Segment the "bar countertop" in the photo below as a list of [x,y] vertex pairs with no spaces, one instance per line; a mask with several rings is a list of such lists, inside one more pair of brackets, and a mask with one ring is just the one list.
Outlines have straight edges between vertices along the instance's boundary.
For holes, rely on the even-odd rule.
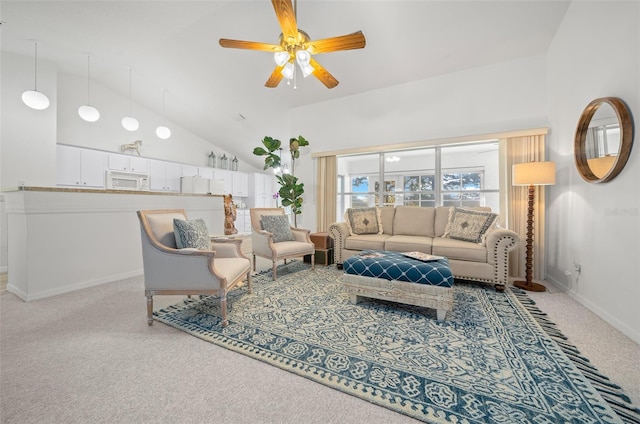
[[2,192],[5,193],[15,191],[28,191],[51,192],[83,193],[115,194],[134,195],[149,195],[172,196],[186,196],[209,197],[223,197],[223,194],[197,194],[173,192],[151,191],[147,191],[100,189],[77,188],[69,187],[45,187],[21,186],[14,190],[7,190]]

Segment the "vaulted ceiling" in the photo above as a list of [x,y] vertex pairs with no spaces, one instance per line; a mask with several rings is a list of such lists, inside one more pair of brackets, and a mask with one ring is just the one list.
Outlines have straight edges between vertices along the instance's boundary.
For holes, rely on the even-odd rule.
[[[86,77],[87,52],[92,54],[91,79],[128,97],[129,67],[133,68],[134,101],[161,113],[161,89],[166,89],[165,116],[204,139],[230,151],[237,150],[238,143],[254,144],[265,135],[282,130],[278,125],[292,108],[494,63],[545,53],[569,5],[570,1],[482,1],[402,1],[351,1],[301,0],[297,2],[297,24],[315,40],[363,30],[368,43],[364,49],[318,55],[316,59],[341,82],[336,88],[329,90],[315,78],[298,78],[296,90],[283,82],[274,90],[263,86],[275,66],[272,53],[221,48],[218,44],[219,37],[277,44],[280,28],[270,1],[45,1],[3,0],[1,4],[2,50],[28,56],[34,55],[31,39],[39,40],[39,58],[53,61],[61,72]],[[240,122],[236,118],[239,113],[247,118]]]

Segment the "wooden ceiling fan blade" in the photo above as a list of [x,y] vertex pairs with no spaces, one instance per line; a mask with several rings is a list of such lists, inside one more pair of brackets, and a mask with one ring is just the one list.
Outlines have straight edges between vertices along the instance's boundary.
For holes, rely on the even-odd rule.
[[335,87],[339,84],[338,80],[313,58],[310,59],[310,65],[314,68],[313,75],[317,77],[326,87],[330,89]]
[[298,31],[295,14],[291,0],[272,0],[272,2],[279,24],[281,28],[284,40],[290,38],[297,39],[298,35]]
[[312,54],[319,54],[337,51],[356,49],[364,48],[366,44],[366,40],[362,30],[354,33],[346,35],[311,41],[307,43],[308,51]]
[[266,87],[273,88],[277,87],[282,79],[283,79],[282,71],[284,67],[285,66],[277,66],[274,70],[265,84]]
[[254,50],[272,52],[283,51],[282,47],[279,45],[257,42],[236,40],[220,38],[219,43],[222,47],[228,48],[232,48]]

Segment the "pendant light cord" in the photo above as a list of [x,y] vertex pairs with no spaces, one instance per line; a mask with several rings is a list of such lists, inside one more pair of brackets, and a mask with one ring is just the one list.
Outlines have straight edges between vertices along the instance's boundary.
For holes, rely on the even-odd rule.
[[90,54],[88,54],[88,61],[87,59],[88,64],[88,68],[87,75],[88,75],[87,80],[87,105],[90,105]]
[[132,69],[130,66],[129,71],[129,110],[129,114],[131,117],[132,103],[131,99],[132,95]]
[[34,64],[34,71],[35,69],[34,76],[34,91],[37,91],[37,59],[38,43],[36,39],[34,42],[35,53],[34,58],[35,63]]

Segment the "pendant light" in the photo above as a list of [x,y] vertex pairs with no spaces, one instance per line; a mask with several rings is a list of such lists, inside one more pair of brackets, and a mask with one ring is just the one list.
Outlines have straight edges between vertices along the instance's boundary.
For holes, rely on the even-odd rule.
[[50,103],[49,99],[44,93],[37,91],[37,47],[38,43],[37,40],[33,40],[34,42],[35,53],[34,80],[34,89],[23,92],[22,96],[22,100],[24,104],[33,109],[38,110],[42,110],[47,109]]
[[139,127],[138,120],[131,116],[131,108],[132,76],[132,70],[133,69],[129,68],[129,115],[124,117],[122,120],[122,125],[126,130],[131,131],[136,131]]
[[100,113],[95,107],[91,106],[90,99],[90,53],[87,56],[87,93],[87,103],[79,107],[78,112],[79,116],[84,120],[88,122],[96,122],[100,117]]
[[[156,129],[156,134],[159,138],[165,140],[171,137],[171,131],[168,127],[164,126],[158,126]],[[166,91],[164,88],[162,91],[162,114],[164,117],[165,109],[165,95]]]

